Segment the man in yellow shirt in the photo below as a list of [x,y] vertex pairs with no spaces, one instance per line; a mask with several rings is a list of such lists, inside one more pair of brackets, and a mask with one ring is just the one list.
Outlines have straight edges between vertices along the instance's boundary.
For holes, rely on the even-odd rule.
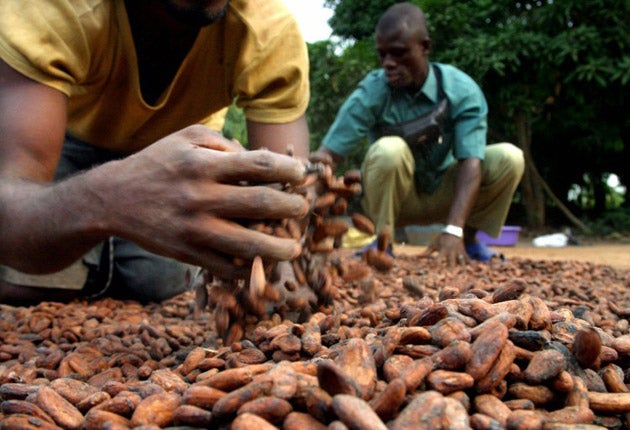
[[[237,220],[303,217],[308,206],[302,197],[243,183],[296,182],[303,176],[303,164],[285,154],[289,144],[299,158],[308,156],[308,129],[304,115],[309,97],[307,49],[294,19],[279,0],[52,0],[44,2],[5,0],[0,5],[0,302],[46,300],[106,294],[145,301],[160,300],[182,292],[193,269],[198,265],[227,278],[243,274],[231,263],[234,257],[286,260],[300,254],[300,245],[292,240],[272,237],[243,227]],[[209,128],[232,102],[244,109],[251,152]]]

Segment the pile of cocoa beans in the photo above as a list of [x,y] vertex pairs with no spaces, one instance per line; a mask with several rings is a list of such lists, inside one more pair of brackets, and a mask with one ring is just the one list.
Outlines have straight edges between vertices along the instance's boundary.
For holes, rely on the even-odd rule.
[[244,316],[241,339],[228,345],[217,331],[214,308],[195,310],[193,290],[159,304],[142,305],[136,302],[107,299],[66,303],[46,302],[27,307],[0,306],[0,429],[156,429],[160,428],[277,429],[622,429],[630,427],[630,273],[599,265],[567,261],[536,261],[514,258],[504,262],[476,263],[449,268],[432,259],[398,255],[389,271],[379,270],[354,257],[351,250],[335,249],[327,256],[333,298],[297,322],[278,311],[264,317]]
[[[227,346],[242,339],[246,325],[268,317],[274,313],[297,322],[307,321],[315,310],[329,311],[338,294],[332,279],[343,270],[347,276],[349,268],[340,266],[337,260],[331,259],[331,253],[341,247],[344,235],[349,229],[351,224],[359,230],[369,235],[375,235],[375,228],[371,220],[359,213],[347,216],[348,201],[361,194],[361,176],[358,170],[347,171],[343,176],[336,177],[326,162],[307,163],[305,179],[299,184],[269,184],[287,192],[303,195],[311,208],[303,219],[263,220],[247,225],[248,228],[281,238],[292,238],[302,245],[302,253],[292,261],[264,261],[257,255],[252,262],[235,260],[235,264],[250,264],[250,277],[227,280],[204,271],[193,282],[196,298],[197,314],[207,307],[213,311],[217,331]],[[385,271],[393,267],[393,259],[386,251],[391,239],[391,230],[385,229],[378,235],[378,246],[366,253],[363,261],[351,269],[353,278],[370,276],[370,266]]]

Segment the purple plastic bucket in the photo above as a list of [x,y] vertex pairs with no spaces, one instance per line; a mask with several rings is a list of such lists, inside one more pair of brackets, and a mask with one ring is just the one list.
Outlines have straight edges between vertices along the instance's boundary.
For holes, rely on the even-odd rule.
[[487,235],[484,231],[477,231],[476,237],[478,241],[487,245],[496,246],[515,246],[518,241],[519,233],[522,227],[516,226],[504,226],[500,235],[497,239]]

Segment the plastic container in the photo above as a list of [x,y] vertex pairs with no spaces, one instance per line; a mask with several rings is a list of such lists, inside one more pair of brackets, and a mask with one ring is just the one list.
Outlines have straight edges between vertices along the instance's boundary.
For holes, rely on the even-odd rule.
[[517,244],[521,227],[517,226],[504,226],[500,235],[498,238],[494,238],[488,235],[482,231],[477,231],[476,237],[478,241],[487,245],[494,246],[514,246]]

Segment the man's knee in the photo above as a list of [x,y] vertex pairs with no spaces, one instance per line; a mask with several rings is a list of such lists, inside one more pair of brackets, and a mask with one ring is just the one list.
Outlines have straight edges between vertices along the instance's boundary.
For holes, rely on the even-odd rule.
[[188,284],[187,280],[193,274],[188,272],[193,270],[193,266],[160,256],[153,255],[149,257],[145,256],[135,258],[124,261],[124,263],[116,262],[112,282],[112,295],[121,298],[137,300],[141,302],[159,302],[185,292]]
[[525,165],[523,151],[516,146],[510,143],[498,143],[496,144],[488,145],[486,152],[486,159],[491,165],[495,166],[496,172],[509,177],[518,182],[521,178],[524,172]]
[[366,165],[377,166],[381,170],[396,170],[411,158],[413,158],[408,146],[403,139],[395,136],[387,136],[378,140],[371,145],[366,155]]

